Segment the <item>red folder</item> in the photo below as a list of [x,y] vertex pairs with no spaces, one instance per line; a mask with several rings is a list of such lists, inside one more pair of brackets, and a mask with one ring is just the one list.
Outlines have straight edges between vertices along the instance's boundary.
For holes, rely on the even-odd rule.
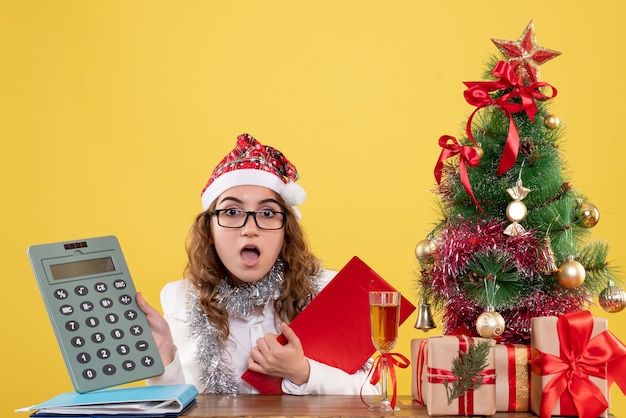
[[[355,255],[294,320],[290,325],[301,340],[305,355],[309,358],[343,370],[351,374],[359,370],[368,359],[376,352],[371,339],[369,304],[368,291],[396,291],[393,287]],[[242,375],[242,379],[264,394],[281,394],[282,379],[248,370]],[[404,322],[416,308],[402,295],[400,314],[400,323]],[[286,340],[282,334],[277,338],[282,344],[286,344]]]

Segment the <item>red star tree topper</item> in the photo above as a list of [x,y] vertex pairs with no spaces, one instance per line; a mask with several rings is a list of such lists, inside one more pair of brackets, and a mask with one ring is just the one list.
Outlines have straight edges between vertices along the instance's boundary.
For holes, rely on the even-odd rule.
[[541,47],[537,45],[535,37],[533,20],[532,19],[518,40],[514,41],[492,39],[492,41],[497,47],[511,66],[518,76],[520,76],[526,81],[530,83],[538,81],[539,77],[539,66],[561,54],[560,52]]

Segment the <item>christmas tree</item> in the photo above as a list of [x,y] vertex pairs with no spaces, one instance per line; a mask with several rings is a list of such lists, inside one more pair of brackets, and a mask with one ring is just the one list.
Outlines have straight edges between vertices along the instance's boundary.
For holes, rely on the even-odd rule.
[[[590,229],[599,221],[599,211],[566,177],[558,141],[565,135],[560,119],[547,111],[550,100],[557,96],[557,89],[539,78],[539,66],[556,57],[561,53],[537,45],[532,20],[517,41],[492,40],[502,56],[491,58],[482,81],[465,82],[464,98],[474,109],[467,120],[464,136],[458,139],[447,134],[440,138],[441,153],[435,167],[436,193],[439,197],[441,218],[426,238],[418,243],[415,250],[420,266],[418,282],[424,307],[430,304],[442,314],[445,335],[460,330],[489,338],[498,337],[504,342],[529,344],[531,317],[563,314],[587,308],[597,300],[607,312],[619,312],[626,305],[626,295],[620,286],[615,267],[607,262],[609,247],[602,239],[589,242]],[[415,328],[428,329],[419,318]]]

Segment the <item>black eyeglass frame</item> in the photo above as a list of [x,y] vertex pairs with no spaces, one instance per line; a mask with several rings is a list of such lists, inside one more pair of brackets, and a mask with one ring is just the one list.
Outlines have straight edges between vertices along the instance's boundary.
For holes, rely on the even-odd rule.
[[[211,216],[215,215],[219,226],[225,228],[237,229],[245,226],[250,216],[252,216],[257,227],[262,230],[278,230],[283,229],[286,223],[287,217],[287,212],[283,211],[265,210],[249,211],[238,209],[234,209],[230,208],[228,209],[217,209],[212,212],[209,212],[210,217]],[[271,211],[275,214],[282,214],[282,223],[280,227],[276,228],[266,228],[259,225],[256,215],[267,211]],[[240,226],[225,226],[220,223],[220,218],[219,213],[230,211],[235,210],[243,214],[245,212],[246,216],[243,222]]]

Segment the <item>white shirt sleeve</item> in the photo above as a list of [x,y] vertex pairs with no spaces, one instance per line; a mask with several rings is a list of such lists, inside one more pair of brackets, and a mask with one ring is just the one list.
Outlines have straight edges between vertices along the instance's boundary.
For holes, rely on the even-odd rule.
[[360,393],[364,395],[380,394],[381,392],[379,385],[373,385],[369,382],[368,375],[369,369],[372,365],[372,361],[368,361],[363,369],[353,374],[349,374],[340,369],[309,359],[310,367],[310,373],[308,382],[302,385],[297,385],[287,379],[283,379],[282,388],[283,392],[294,395],[323,395],[327,394],[338,395],[354,395]]
[[181,281],[171,282],[166,284],[161,291],[160,297],[165,319],[168,323],[176,348],[175,359],[165,369],[164,374],[146,380],[147,385],[176,384],[190,383],[195,385],[200,392],[204,390],[199,381],[198,376],[200,367],[193,361],[194,353],[194,346],[187,340],[188,325],[186,315],[186,307],[185,300],[187,289],[191,284],[186,280],[179,280]]

